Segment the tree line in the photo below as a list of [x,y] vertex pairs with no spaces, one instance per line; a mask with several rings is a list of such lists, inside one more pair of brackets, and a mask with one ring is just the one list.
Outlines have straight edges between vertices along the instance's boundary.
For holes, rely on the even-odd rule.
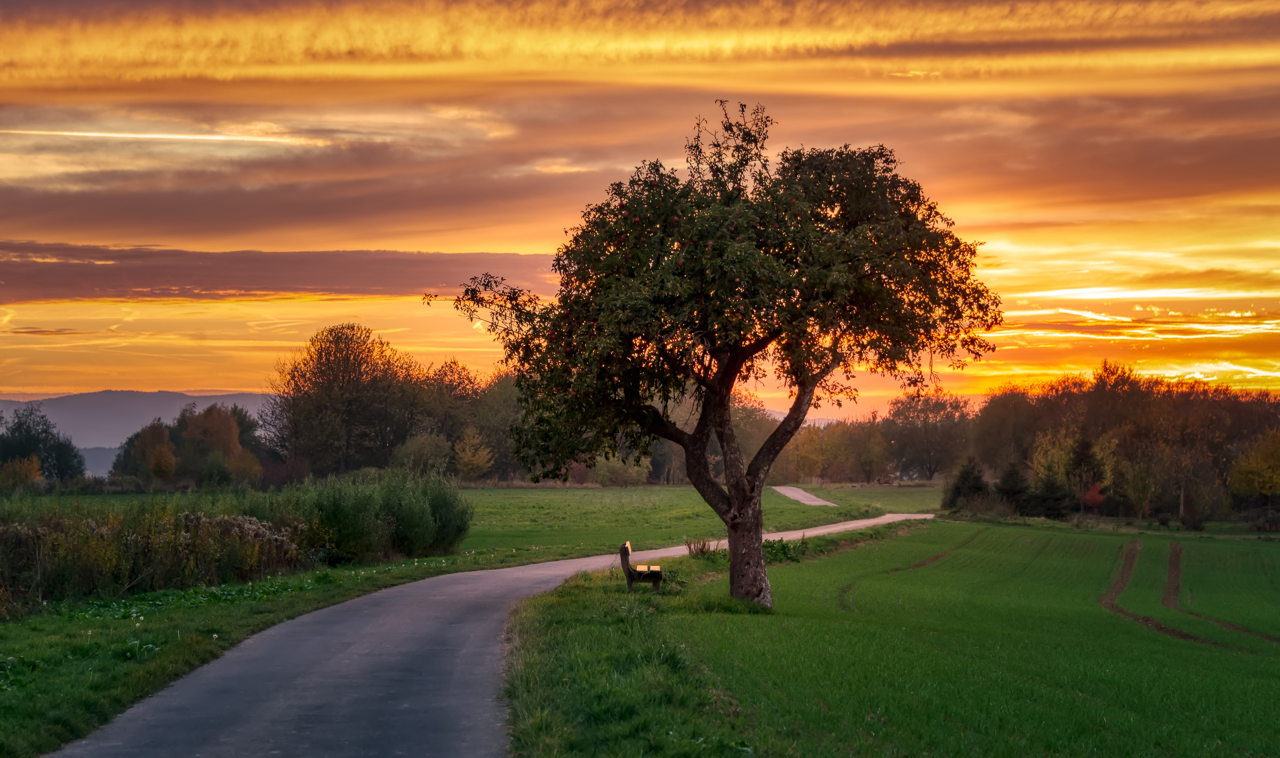
[[519,412],[512,379],[501,372],[487,378],[450,359],[439,366],[423,365],[399,351],[367,327],[349,322],[321,329],[296,355],[282,362],[269,382],[270,395],[257,417],[238,407],[210,406],[198,412],[191,404],[171,423],[158,419],[131,436],[119,451],[111,475],[145,486],[277,486],[319,477],[394,467],[425,474],[452,474],[465,481],[491,477],[504,479],[522,475],[508,433]]
[[949,478],[948,505],[970,505],[982,495],[989,507],[1003,507],[1023,515],[1058,517],[1082,511],[1142,517],[1166,513],[1193,522],[1234,509],[1271,505],[1280,491],[1280,398],[1270,392],[1241,390],[1193,379],[1170,379],[1140,375],[1131,368],[1106,361],[1091,376],[1068,374],[1044,383],[1007,383],[978,403],[943,392],[904,396],[891,402],[887,414],[803,428],[774,466],[775,481],[863,482]]

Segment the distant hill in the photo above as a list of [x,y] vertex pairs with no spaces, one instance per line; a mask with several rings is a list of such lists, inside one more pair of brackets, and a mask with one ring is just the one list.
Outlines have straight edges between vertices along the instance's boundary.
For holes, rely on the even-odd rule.
[[85,460],[85,468],[87,473],[94,476],[104,477],[109,474],[119,449],[108,447],[89,447],[79,449]]
[[[45,415],[80,448],[118,448],[130,435],[158,417],[170,423],[186,404],[195,403],[198,411],[212,404],[238,405],[255,414],[260,410],[267,395],[256,393],[240,393],[221,395],[194,396],[176,392],[107,391],[69,395],[30,402],[39,403]],[[0,411],[7,416],[26,403],[20,401],[0,400]]]

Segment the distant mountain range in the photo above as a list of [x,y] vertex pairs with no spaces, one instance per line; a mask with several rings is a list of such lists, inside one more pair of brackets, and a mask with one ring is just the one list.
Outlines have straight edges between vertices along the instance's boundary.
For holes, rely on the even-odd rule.
[[[40,404],[45,415],[81,449],[108,448],[113,458],[114,452],[129,436],[157,418],[170,423],[187,403],[195,403],[198,411],[212,404],[239,405],[255,415],[261,408],[267,395],[255,393],[195,396],[177,392],[107,391],[77,394],[27,402]],[[29,403],[15,400],[0,400],[0,411],[7,417],[15,410]],[[90,472],[97,473],[98,466],[89,466]],[[95,453],[95,461],[106,453]]]

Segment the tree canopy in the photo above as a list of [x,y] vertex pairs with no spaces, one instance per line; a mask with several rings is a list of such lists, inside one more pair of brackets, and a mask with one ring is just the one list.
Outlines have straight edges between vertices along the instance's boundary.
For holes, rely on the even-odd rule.
[[[993,348],[979,333],[1001,322],[998,298],[973,277],[976,246],[955,236],[947,219],[916,183],[899,175],[897,157],[887,147],[783,150],[773,166],[765,147],[771,120],[762,109],[729,111],[722,101],[723,118],[717,131],[700,121],[686,146],[687,168],[684,176],[654,160],[640,164],[628,181],[612,184],[604,201],[590,205],[553,262],[561,283],[555,300],[547,302],[490,274],[473,279],[456,305],[467,315],[488,314],[491,332],[502,342],[523,403],[522,423],[514,432],[525,466],[536,476],[564,477],[571,462],[643,454],[656,437],[668,440],[683,449],[689,480],[728,526],[732,595],[772,604],[762,555],[760,496],[769,468],[817,402],[855,397],[854,371],[866,370],[894,376],[908,386],[923,386],[936,360],[958,365]],[[794,392],[790,411],[748,460],[732,424],[733,391],[771,373]],[[711,454],[713,437],[722,451],[723,483],[717,479]],[[695,411],[686,419],[675,412],[687,406]]]
[[23,460],[33,457],[38,460],[40,473],[49,481],[67,481],[84,475],[85,465],[83,456],[75,446],[70,438],[59,432],[55,424],[45,416],[38,402],[16,409],[6,425],[0,417],[0,463]]

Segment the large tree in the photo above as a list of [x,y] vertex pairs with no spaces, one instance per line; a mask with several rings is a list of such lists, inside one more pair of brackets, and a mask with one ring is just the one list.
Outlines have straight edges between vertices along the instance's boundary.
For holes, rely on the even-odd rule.
[[[820,400],[852,397],[854,369],[888,374],[913,387],[925,384],[934,359],[958,363],[992,349],[977,333],[1001,322],[997,297],[973,277],[976,246],[953,235],[950,222],[916,183],[898,175],[894,153],[886,147],[784,150],[772,167],[764,148],[771,121],[758,106],[752,113],[742,106],[735,115],[725,108],[720,130],[709,131],[701,120],[686,147],[688,170],[683,176],[655,161],[642,163],[627,182],[612,184],[604,201],[589,206],[552,264],[561,281],[557,298],[547,302],[490,274],[473,279],[456,305],[469,317],[485,314],[513,369],[523,404],[522,423],[514,431],[525,466],[537,477],[564,477],[571,462],[644,454],[655,437],[668,440],[683,449],[689,480],[728,528],[731,595],[769,606],[772,602],[762,549],[761,493],[771,465]],[[794,395],[788,413],[749,460],[744,454],[731,415],[734,390],[772,372]],[[713,470],[713,438],[723,454],[723,480]],[[690,417],[675,413],[680,407],[695,409]]]
[[350,322],[320,329],[291,361],[281,363],[270,385],[271,391],[260,417],[267,441],[283,455],[305,459],[313,471],[322,474],[348,471],[367,466],[387,466],[396,447],[431,424],[427,372],[409,356],[397,351],[366,327]]
[[891,400],[889,412],[884,421],[885,434],[890,444],[891,452],[900,476],[928,480],[958,461],[968,442],[971,414],[968,401],[952,394],[940,392],[909,395]]

